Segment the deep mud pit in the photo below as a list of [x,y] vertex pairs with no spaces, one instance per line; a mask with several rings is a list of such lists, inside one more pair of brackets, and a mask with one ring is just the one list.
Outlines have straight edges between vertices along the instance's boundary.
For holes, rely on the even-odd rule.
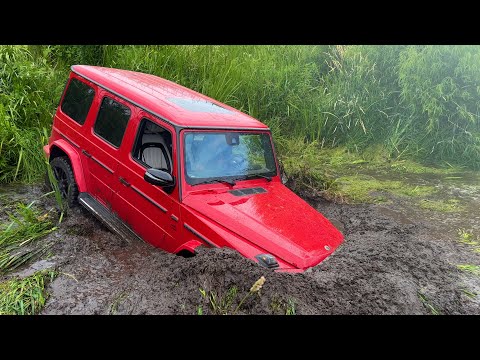
[[[456,241],[458,227],[478,229],[478,212],[467,211],[472,206],[478,209],[478,199],[470,194],[468,198],[473,202],[462,214],[440,214],[412,207],[409,201],[400,199],[381,205],[347,205],[309,199],[309,203],[341,227],[345,235],[345,242],[333,255],[319,265],[302,274],[276,273],[266,270],[228,249],[203,250],[194,258],[185,258],[167,253],[142,242],[128,243],[118,239],[82,208],[73,208],[58,230],[50,235],[59,240],[52,249],[52,255],[18,271],[16,275],[25,276],[45,267],[56,267],[61,274],[49,286],[50,296],[42,314],[198,314],[200,306],[204,315],[213,312],[199,290],[214,291],[220,299],[233,287],[238,287],[238,294],[227,312],[232,313],[238,303],[257,279],[265,275],[266,281],[260,293],[247,298],[237,314],[285,314],[288,304],[293,304],[296,314],[430,314],[432,307],[441,314],[480,314],[479,299],[466,296],[462,289],[480,293],[480,279],[457,269],[456,264],[480,264],[480,255]],[[24,201],[42,195],[41,187],[23,187],[16,190],[16,200]],[[51,201],[44,197],[41,202],[45,208],[53,205]]]

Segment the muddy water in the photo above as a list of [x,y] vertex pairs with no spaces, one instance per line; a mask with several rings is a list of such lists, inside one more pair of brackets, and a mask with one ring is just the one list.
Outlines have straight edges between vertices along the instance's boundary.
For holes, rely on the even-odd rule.
[[[318,200],[308,200],[311,204],[341,227],[345,235],[345,242],[333,255],[319,265],[302,274],[282,274],[263,269],[228,249],[205,250],[193,258],[184,258],[164,252],[140,241],[128,244],[119,239],[81,208],[73,209],[55,234],[59,240],[52,250],[53,256],[39,261],[19,271],[24,276],[37,268],[56,267],[61,274],[49,287],[50,297],[42,314],[196,314],[200,305],[204,314],[212,313],[198,289],[213,291],[220,297],[234,286],[238,288],[237,302],[261,275],[267,279],[260,295],[249,297],[237,313],[258,314],[285,313],[285,305],[289,300],[294,302],[296,314],[430,314],[429,310],[420,299],[419,293],[423,294],[429,304],[443,314],[480,314],[479,301],[466,296],[461,289],[480,292],[479,279],[456,270],[456,264],[480,264],[480,256],[455,240],[457,227],[479,229],[478,211],[472,211],[476,203],[478,208],[477,188],[473,184],[469,194],[461,192],[468,188],[468,184],[452,185],[445,182],[437,184],[444,187],[445,193],[464,198],[468,210],[458,214],[444,214],[420,209],[405,199],[394,199],[391,203],[379,205],[340,205]],[[39,197],[43,190],[34,187],[15,192]],[[42,205],[48,208],[48,201],[44,198]]]

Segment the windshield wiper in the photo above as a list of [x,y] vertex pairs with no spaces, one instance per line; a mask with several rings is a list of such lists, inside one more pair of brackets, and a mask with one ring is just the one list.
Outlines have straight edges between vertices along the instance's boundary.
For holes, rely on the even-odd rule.
[[221,183],[225,183],[233,187],[236,183],[234,180],[232,180],[224,178],[218,178],[216,179],[212,179],[199,182],[194,185],[197,185],[202,184]]
[[244,177],[245,179],[262,178],[266,179],[269,183],[272,179],[271,177],[261,174],[249,174]]

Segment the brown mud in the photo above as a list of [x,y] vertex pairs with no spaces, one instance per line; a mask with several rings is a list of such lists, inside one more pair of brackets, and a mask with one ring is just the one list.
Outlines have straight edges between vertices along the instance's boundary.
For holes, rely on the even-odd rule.
[[[480,278],[457,270],[456,264],[480,264],[480,254],[474,252],[467,246],[458,242],[457,228],[468,228],[480,232],[478,187],[468,193],[468,186],[464,184],[457,189],[448,188],[450,192],[465,198],[466,208],[460,213],[440,213],[415,207],[407,198],[391,198],[391,203],[353,205],[332,203],[302,195],[309,203],[334,222],[344,232],[345,241],[334,254],[317,266],[301,274],[276,273],[261,267],[228,249],[205,249],[193,258],[185,258],[167,253],[142,242],[128,243],[119,239],[82,208],[72,208],[57,231],[48,236],[58,240],[52,249],[49,257],[41,259],[8,276],[26,276],[39,269],[54,267],[61,273],[48,287],[50,295],[42,314],[181,314],[214,313],[210,304],[202,295],[200,290],[205,290],[207,295],[214,293],[216,307],[223,305],[225,313],[250,314],[284,314],[288,311],[298,314],[432,314],[480,314],[480,295],[469,297],[463,290],[480,294]],[[14,201],[25,201],[38,198],[44,189],[39,186],[22,186],[16,188],[7,205],[6,199],[12,190],[4,187],[0,195],[5,208]],[[236,312],[237,305],[257,279],[263,276],[267,279],[260,293],[248,297]],[[54,205],[52,199],[44,197],[38,203],[47,210]],[[235,287],[238,293],[235,297],[231,296]]]

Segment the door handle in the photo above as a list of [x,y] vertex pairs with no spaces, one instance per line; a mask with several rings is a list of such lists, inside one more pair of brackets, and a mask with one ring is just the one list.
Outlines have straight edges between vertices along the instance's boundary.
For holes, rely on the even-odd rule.
[[127,187],[131,186],[131,185],[127,180],[122,177],[119,177],[119,181],[124,185]]
[[93,156],[85,150],[83,148],[82,153],[89,158],[90,158]]

